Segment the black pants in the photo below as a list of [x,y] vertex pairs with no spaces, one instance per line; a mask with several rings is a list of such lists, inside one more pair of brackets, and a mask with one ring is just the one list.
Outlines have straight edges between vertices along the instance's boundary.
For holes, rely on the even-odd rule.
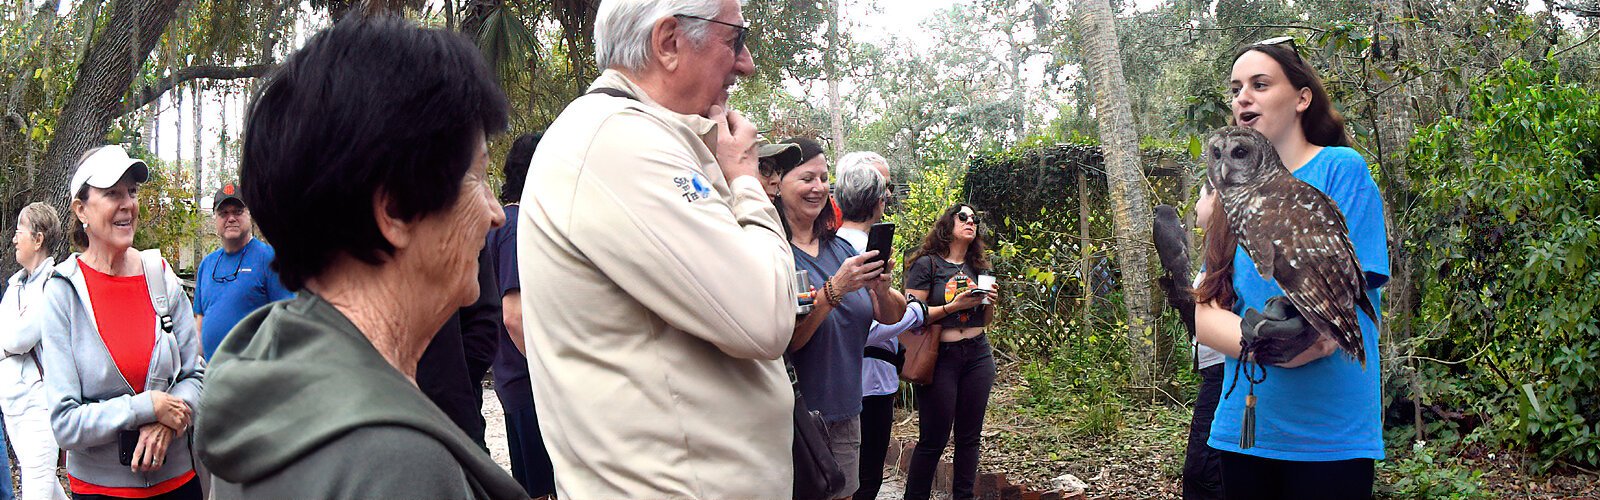
[[863,411],[861,415],[862,443],[860,458],[859,487],[852,498],[869,500],[876,499],[882,483],[884,463],[893,423],[893,409],[895,394],[863,396]]
[[1222,451],[1222,465],[1224,488],[1227,499],[1234,500],[1272,499],[1336,500],[1364,500],[1373,498],[1374,459],[1356,459],[1327,462],[1300,462],[1269,459]]
[[522,485],[532,498],[555,494],[552,463],[543,442],[534,406],[531,405],[523,409],[505,411],[508,447],[511,463],[512,475],[517,482]]
[[1220,452],[1207,444],[1213,419],[1222,392],[1223,364],[1219,363],[1200,370],[1200,381],[1192,418],[1182,476],[1182,495],[1185,500],[1217,500],[1223,498]]
[[[174,490],[163,494],[145,498],[144,500],[203,500],[203,495],[198,478],[193,478]],[[120,498],[112,496],[94,494],[72,493],[73,500],[108,500]]]
[[983,334],[974,338],[940,344],[932,384],[915,386],[919,412],[919,440],[913,455],[907,480],[905,499],[920,500],[929,498],[937,465],[953,429],[955,444],[951,499],[966,500],[974,498],[983,422],[990,392],[996,376],[996,368],[989,343]]

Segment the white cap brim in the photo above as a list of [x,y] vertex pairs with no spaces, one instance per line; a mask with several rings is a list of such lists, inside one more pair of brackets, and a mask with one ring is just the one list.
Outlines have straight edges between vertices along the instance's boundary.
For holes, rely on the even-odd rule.
[[142,160],[129,157],[121,146],[107,146],[98,149],[80,164],[72,179],[69,193],[69,197],[76,197],[78,192],[86,185],[102,189],[110,188],[132,171],[133,179],[139,183],[147,182],[149,174],[148,168]]

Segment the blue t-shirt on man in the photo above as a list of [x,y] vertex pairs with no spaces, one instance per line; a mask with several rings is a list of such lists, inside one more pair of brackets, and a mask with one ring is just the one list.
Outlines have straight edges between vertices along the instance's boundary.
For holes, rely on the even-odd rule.
[[295,295],[283,286],[277,273],[269,268],[275,254],[271,246],[252,237],[238,252],[230,253],[223,249],[218,249],[204,258],[196,275],[196,290],[193,305],[194,313],[203,316],[201,333],[204,355],[208,360],[232,328],[245,316],[260,307],[275,301],[291,298]]
[[[1272,459],[1296,461],[1335,461],[1363,458],[1384,459],[1379,378],[1380,369],[1377,326],[1363,312],[1357,312],[1368,362],[1364,371],[1359,362],[1342,351],[1293,369],[1268,366],[1266,380],[1253,388],[1257,397],[1255,446],[1247,450],[1239,447],[1248,381],[1240,380],[1233,393],[1218,403],[1208,445],[1219,450]],[[1327,194],[1337,205],[1346,220],[1354,250],[1367,279],[1368,297],[1381,314],[1380,287],[1386,283],[1390,273],[1382,200],[1364,158],[1348,147],[1326,147],[1292,175]],[[1284,294],[1278,283],[1263,278],[1246,252],[1236,248],[1233,283],[1237,297],[1235,313],[1249,308],[1262,309],[1269,298]],[[1224,372],[1223,388],[1232,386],[1238,359],[1228,356]]]

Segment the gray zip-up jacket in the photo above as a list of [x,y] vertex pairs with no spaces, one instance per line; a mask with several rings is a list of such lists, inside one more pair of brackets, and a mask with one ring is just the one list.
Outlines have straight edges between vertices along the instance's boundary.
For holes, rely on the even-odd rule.
[[[51,425],[60,447],[68,451],[68,473],[73,477],[95,485],[111,487],[147,487],[177,477],[193,469],[189,433],[174,435],[160,469],[136,474],[118,460],[118,431],[137,431],[141,425],[158,421],[149,390],[164,390],[197,410],[203,385],[204,363],[189,300],[184,294],[177,277],[162,260],[162,269],[144,271],[164,274],[168,310],[174,325],[171,333],[161,330],[158,310],[156,338],[145,386],[147,392],[136,394],[118,369],[100,335],[85,283],[76,253],[62,261],[44,287],[44,306],[35,320],[42,333],[44,380],[51,403]],[[143,255],[160,260],[156,250],[146,250]]]

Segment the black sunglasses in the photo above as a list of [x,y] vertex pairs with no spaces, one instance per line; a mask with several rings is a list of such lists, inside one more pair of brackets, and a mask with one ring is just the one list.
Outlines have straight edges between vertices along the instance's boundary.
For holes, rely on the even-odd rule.
[[749,31],[749,27],[697,16],[682,14],[678,14],[673,17],[693,19],[728,26],[736,29],[737,33],[732,45],[733,50],[736,57],[746,50],[746,41]]
[[978,215],[974,214],[970,214],[966,212],[957,212],[956,217],[958,221],[963,223],[970,222],[975,224],[979,223],[979,219]]
[[211,279],[216,283],[228,283],[236,280],[242,267],[243,260],[246,258],[249,248],[245,246],[237,258],[235,268],[232,273],[219,277],[217,273],[222,260],[219,255],[218,262],[214,264],[211,275]]

